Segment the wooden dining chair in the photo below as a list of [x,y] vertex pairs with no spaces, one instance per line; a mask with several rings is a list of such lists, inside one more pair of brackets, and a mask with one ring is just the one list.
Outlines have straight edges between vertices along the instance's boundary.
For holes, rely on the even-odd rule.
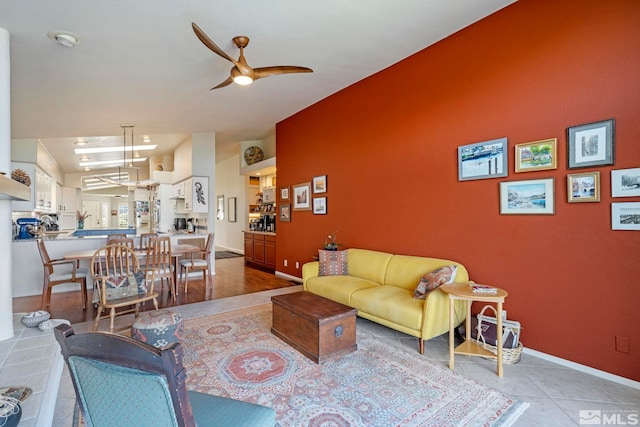
[[44,276],[43,281],[43,288],[41,304],[41,310],[46,310],[50,306],[52,287],[58,285],[68,283],[79,283],[81,287],[82,303],[83,310],[86,309],[87,297],[86,278],[88,274],[88,268],[79,268],[79,260],[51,259],[44,243],[44,240],[38,238],[37,245],[43,265]]
[[107,247],[113,239],[127,238],[128,236],[125,234],[109,234],[107,237]]
[[211,254],[213,249],[214,239],[214,233],[209,233],[206,242],[205,247],[201,251],[188,253],[188,256],[180,261],[180,279],[182,279],[183,272],[186,272],[184,283],[184,292],[187,293],[188,287],[188,281],[189,273],[193,271],[203,271],[203,278],[206,282],[212,272],[211,265]]
[[138,249],[147,251],[146,250],[148,247],[149,243],[149,239],[153,237],[159,237],[158,233],[152,232],[154,233],[144,233],[140,234]]
[[111,235],[107,238],[107,242],[106,244],[107,246],[114,245],[122,245],[127,247],[133,250],[135,249],[135,243],[133,239],[124,235]]
[[141,270],[138,259],[133,249],[123,245],[110,245],[97,250],[92,257],[90,264],[92,269],[91,273],[98,292],[97,313],[92,330],[97,330],[103,311],[109,310],[110,324],[109,331],[113,333],[115,318],[117,316],[133,313],[134,317],[138,317],[141,305],[145,302],[151,300],[156,310],[158,309],[157,292],[154,292],[154,278],[147,276],[146,272]]
[[146,253],[146,260],[145,269],[153,275],[153,280],[161,279],[161,287],[166,279],[169,284],[169,289],[172,294],[174,302],[177,300],[177,290],[174,279],[174,268],[172,260],[171,247],[171,242],[169,237],[150,237]]

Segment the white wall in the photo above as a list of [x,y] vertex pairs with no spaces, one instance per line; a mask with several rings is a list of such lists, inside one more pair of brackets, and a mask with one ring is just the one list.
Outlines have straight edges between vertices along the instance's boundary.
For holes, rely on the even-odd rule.
[[[216,178],[216,189],[214,200],[220,195],[225,195],[225,217],[224,221],[216,220],[216,245],[230,250],[243,253],[244,251],[244,237],[242,231],[245,226],[247,211],[247,204],[245,194],[245,181],[248,179],[244,176],[240,175],[240,166],[239,154],[234,156],[216,164],[215,172]],[[236,197],[236,222],[229,222],[228,209],[228,201],[230,197]]]

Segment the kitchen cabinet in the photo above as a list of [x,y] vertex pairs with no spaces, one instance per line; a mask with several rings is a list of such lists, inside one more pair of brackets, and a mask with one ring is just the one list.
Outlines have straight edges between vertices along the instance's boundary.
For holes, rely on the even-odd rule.
[[276,238],[275,234],[265,233],[256,233],[248,231],[245,231],[244,244],[245,242],[244,254],[246,263],[254,264],[269,269],[275,269],[276,265]]
[[207,213],[209,209],[208,191],[208,177],[202,177],[194,176],[184,181],[184,208],[185,212],[202,213]]
[[55,188],[52,184],[54,182],[50,176],[37,166],[31,163],[11,162],[11,170],[21,169],[29,177],[30,183],[30,200],[26,201],[12,201],[12,211],[36,211],[46,213],[55,213],[54,199],[53,192]]
[[76,205],[76,189],[69,187],[62,187],[63,199],[63,207],[62,211],[66,213],[71,213],[75,214],[77,210]]
[[276,187],[265,187],[263,190],[263,203],[273,203],[276,201],[275,188]]
[[76,189],[69,187],[63,187],[56,183],[56,209],[58,213],[65,213],[76,214]]
[[191,184],[192,186],[192,179],[188,179],[183,182],[184,186],[184,208],[186,212],[192,212],[193,207],[192,192]]
[[185,187],[185,180],[180,182],[173,185],[173,193],[172,198],[177,199],[184,199],[185,195],[184,193]]

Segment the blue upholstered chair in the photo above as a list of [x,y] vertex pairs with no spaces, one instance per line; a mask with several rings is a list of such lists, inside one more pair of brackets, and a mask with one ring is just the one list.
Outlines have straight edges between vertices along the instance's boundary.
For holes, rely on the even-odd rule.
[[185,380],[187,374],[182,364],[183,348],[181,343],[174,343],[161,350],[127,337],[111,333],[93,332],[75,335],[73,329],[67,325],[61,325],[55,328],[55,336],[61,347],[64,359],[69,369],[79,405],[86,425],[98,427],[106,426],[111,427],[123,426],[150,427],[178,426],[255,427],[275,425],[275,413],[273,409],[264,406],[186,390]]

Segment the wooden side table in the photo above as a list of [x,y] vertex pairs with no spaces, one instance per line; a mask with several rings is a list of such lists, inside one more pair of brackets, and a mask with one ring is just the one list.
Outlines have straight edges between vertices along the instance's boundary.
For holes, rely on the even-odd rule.
[[[502,309],[505,298],[508,294],[505,290],[498,288],[496,293],[487,293],[473,292],[472,286],[467,283],[452,283],[443,285],[439,288],[449,295],[449,299],[450,303],[449,308],[449,353],[450,357],[449,366],[451,370],[454,370],[455,363],[454,358],[455,353],[473,356],[478,356],[497,359],[497,376],[503,377],[502,354]],[[471,341],[471,306],[473,301],[496,303],[497,307],[497,355],[483,348],[477,344]],[[466,333],[466,337],[464,342],[454,349],[455,312],[454,305],[454,300],[463,300],[467,302],[466,325],[465,329]]]

